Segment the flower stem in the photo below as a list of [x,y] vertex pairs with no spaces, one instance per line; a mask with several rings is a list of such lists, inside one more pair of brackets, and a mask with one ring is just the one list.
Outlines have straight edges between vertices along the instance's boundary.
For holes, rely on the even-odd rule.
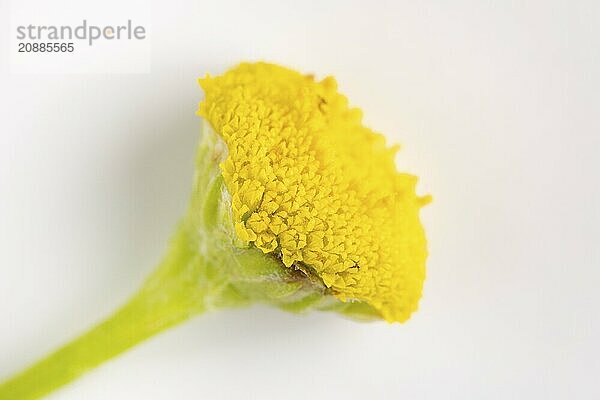
[[198,284],[196,271],[202,262],[201,258],[189,247],[182,227],[173,239],[166,258],[137,294],[111,316],[87,332],[0,385],[0,400],[20,400],[37,399],[68,383],[93,368],[152,336],[187,319],[193,315],[204,311],[204,298]]

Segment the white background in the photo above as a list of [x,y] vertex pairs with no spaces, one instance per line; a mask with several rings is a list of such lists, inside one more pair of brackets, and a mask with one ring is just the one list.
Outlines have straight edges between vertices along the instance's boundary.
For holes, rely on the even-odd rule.
[[334,74],[352,103],[364,109],[366,123],[404,146],[398,158],[399,168],[421,175],[420,193],[432,192],[435,201],[421,212],[430,242],[428,277],[420,310],[406,325],[360,324],[327,314],[297,316],[260,306],[199,317],[140,346],[54,395],[53,399],[181,399],[286,398],[529,399],[600,398],[600,295],[599,230],[600,60],[600,8],[595,1],[284,2],[283,1],[156,1],[152,6],[151,73],[132,75],[102,74],[9,74],[7,2],[1,1],[0,102],[0,376],[5,377],[96,322],[126,299],[159,259],[175,223],[187,206],[199,120],[194,114],[202,93],[194,80],[207,72],[218,73],[242,60],[269,60],[322,76]]

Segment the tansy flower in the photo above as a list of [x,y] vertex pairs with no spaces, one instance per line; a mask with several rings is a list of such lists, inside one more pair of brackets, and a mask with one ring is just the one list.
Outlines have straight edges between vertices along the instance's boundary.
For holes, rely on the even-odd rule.
[[206,96],[198,111],[205,120],[199,149],[191,203],[172,240],[164,260],[132,299],[113,315],[77,339],[0,385],[0,400],[38,398],[67,383],[88,370],[158,332],[207,310],[264,302],[292,312],[312,309],[333,311],[359,319],[384,319],[390,322],[405,321],[417,307],[425,277],[426,243],[418,212],[430,199],[415,195],[415,176],[397,172],[394,161],[397,147],[386,148],[384,137],[362,126],[360,110],[349,107],[346,97],[338,93],[335,80],[330,77],[318,82],[311,77],[270,63],[242,64],[215,78],[209,77],[199,80]]
[[231,196],[235,232],[242,241],[281,258],[284,265],[317,275],[336,297],[344,301],[363,301],[374,307],[387,321],[405,321],[416,308],[425,275],[426,246],[424,233],[418,217],[419,208],[429,201],[429,197],[416,197],[415,192],[416,177],[396,172],[394,160],[397,147],[386,148],[384,137],[361,125],[361,110],[349,108],[346,97],[338,93],[335,80],[330,77],[318,83],[312,77],[272,64],[241,64],[218,78],[207,78],[200,81],[206,95],[199,112],[224,141],[229,152],[224,162],[220,165],[227,190]]

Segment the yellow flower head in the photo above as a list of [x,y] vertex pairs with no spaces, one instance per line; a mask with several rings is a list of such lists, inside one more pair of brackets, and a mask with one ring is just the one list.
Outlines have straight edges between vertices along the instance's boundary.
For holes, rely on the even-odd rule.
[[384,137],[363,126],[361,110],[349,107],[346,97],[338,93],[336,82],[331,76],[317,83],[312,77],[271,63],[242,64],[221,76],[201,78],[200,83],[205,92],[205,99],[200,105],[199,114],[206,118],[227,145],[228,154],[221,167],[225,184],[231,196],[232,212],[236,233],[242,241],[281,258],[285,266],[298,268],[318,276],[334,295],[343,301],[361,301],[373,306],[387,321],[405,321],[417,307],[425,277],[426,241],[418,215],[419,210],[430,198],[415,195],[416,176],[396,172],[394,159],[397,147],[387,148]]

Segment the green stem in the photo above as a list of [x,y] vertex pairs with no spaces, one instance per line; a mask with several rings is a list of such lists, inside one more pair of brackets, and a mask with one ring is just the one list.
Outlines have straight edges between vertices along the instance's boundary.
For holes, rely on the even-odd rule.
[[37,399],[66,384],[93,368],[152,336],[187,319],[194,314],[204,311],[204,297],[199,289],[197,271],[203,262],[188,245],[183,229],[180,229],[172,242],[169,253],[163,262],[135,296],[113,315],[82,335],[0,385],[0,400],[18,400]]

